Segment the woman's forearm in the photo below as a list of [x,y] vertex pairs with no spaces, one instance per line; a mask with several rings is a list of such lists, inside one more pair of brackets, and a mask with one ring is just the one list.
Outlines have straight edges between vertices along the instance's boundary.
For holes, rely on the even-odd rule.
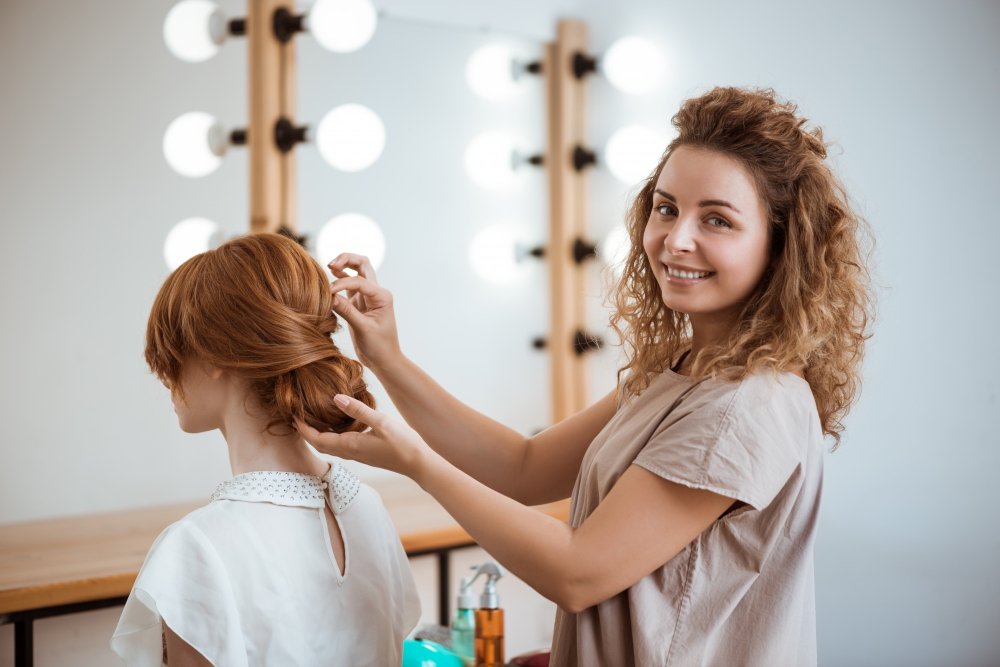
[[482,548],[534,589],[572,614],[614,596],[672,559],[723,514],[735,500],[716,493],[671,482],[639,466],[631,465],[620,477],[611,491],[580,525],[574,527],[492,491],[445,462],[442,457],[424,447],[425,454],[418,456],[409,472],[415,481],[441,504]]
[[477,543],[514,574],[545,597],[567,610],[578,611],[574,607],[572,572],[572,529],[560,520],[521,504],[513,499],[484,489],[474,480],[439,459],[422,465],[423,473],[413,477],[423,489],[436,498],[442,505],[470,534]]
[[527,438],[510,428],[472,409],[453,396],[408,358],[400,354],[394,362],[372,369],[383,385],[402,416],[432,448],[453,465],[487,486],[512,498],[519,499],[523,468],[529,443]]

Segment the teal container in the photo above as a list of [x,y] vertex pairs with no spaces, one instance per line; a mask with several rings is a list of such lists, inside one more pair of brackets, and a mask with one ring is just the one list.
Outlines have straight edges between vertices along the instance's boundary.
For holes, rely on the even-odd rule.
[[435,642],[424,640],[405,639],[403,643],[402,667],[463,667],[463,661],[446,647]]
[[475,651],[475,610],[470,608],[458,608],[456,612],[450,629],[451,633],[453,652],[467,665],[473,664]]

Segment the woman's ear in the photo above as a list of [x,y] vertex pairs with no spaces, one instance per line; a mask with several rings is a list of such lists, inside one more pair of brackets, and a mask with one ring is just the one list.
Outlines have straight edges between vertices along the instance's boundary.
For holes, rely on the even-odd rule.
[[221,378],[224,373],[223,369],[214,366],[206,366],[206,371],[209,376],[212,380],[217,380]]

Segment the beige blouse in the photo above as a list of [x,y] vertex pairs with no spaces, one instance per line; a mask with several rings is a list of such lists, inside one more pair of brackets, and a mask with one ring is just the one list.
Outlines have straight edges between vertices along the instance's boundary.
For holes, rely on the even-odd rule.
[[573,490],[570,524],[578,527],[606,496],[629,465],[638,465],[672,482],[712,491],[746,504],[716,521],[675,557],[621,593],[576,615],[558,611],[553,640],[552,666],[585,665],[627,666],[698,665],[801,667],[817,664],[813,546],[821,488],[824,438],[810,385],[794,374],[757,373],[740,382],[696,380],[666,370],[640,396],[627,400],[589,447]]

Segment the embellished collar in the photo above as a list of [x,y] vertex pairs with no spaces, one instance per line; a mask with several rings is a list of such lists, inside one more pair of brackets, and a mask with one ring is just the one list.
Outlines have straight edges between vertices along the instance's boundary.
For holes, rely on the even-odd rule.
[[268,502],[278,505],[317,508],[323,508],[329,496],[330,507],[338,515],[347,509],[360,490],[360,480],[338,462],[334,462],[323,477],[301,473],[280,471],[257,471],[240,474],[220,484],[212,495],[210,500],[232,500],[254,502]]

